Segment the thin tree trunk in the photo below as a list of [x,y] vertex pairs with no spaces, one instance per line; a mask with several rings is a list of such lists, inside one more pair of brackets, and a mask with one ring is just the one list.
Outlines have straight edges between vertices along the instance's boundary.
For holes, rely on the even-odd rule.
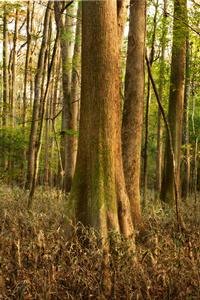
[[64,138],[65,150],[65,163],[64,168],[65,166],[64,173],[64,189],[67,193],[70,192],[72,183],[72,179],[74,174],[75,158],[74,145],[74,138],[75,138],[74,134],[76,130],[76,121],[75,119],[76,115],[76,111],[75,107],[71,102],[73,101],[71,99],[72,69],[73,45],[72,30],[73,22],[70,18],[66,16],[66,23],[65,27],[72,31],[69,31],[70,35],[68,42],[68,55],[69,53],[67,65],[68,70],[68,84],[67,89],[64,94],[68,96],[63,100],[66,101],[64,107],[65,114],[61,115],[66,118],[65,130],[66,130]]
[[[25,60],[24,79],[23,94],[22,113],[22,121],[24,140],[25,138],[26,116],[27,112],[28,100],[27,102],[28,94],[28,78],[30,72],[32,75],[32,70],[30,70],[30,64],[31,44],[31,40],[32,40],[30,31],[31,29],[31,19],[32,21],[31,14],[31,4],[29,0],[27,3],[26,26],[27,41],[26,56]],[[23,155],[24,157],[21,164],[22,169],[23,171],[25,167],[26,155],[27,157],[26,150],[24,150],[24,154]],[[24,178],[24,185],[26,182],[26,178]],[[33,95],[30,95],[30,99],[32,96]],[[32,13],[33,15],[33,10]]]
[[178,182],[176,174],[176,165],[175,156],[173,148],[173,142],[172,135],[169,123],[166,116],[161,102],[159,96],[154,79],[153,78],[149,61],[148,60],[147,55],[146,58],[148,72],[152,85],[158,104],[160,110],[166,127],[167,135],[169,142],[169,149],[172,160],[172,167],[173,175],[174,183],[173,181],[174,189],[174,198],[176,209],[176,213],[177,219],[178,229],[184,230],[186,229],[185,226],[180,209],[180,195],[178,187]]
[[55,165],[55,162],[54,154],[55,148],[55,143],[54,138],[55,140],[54,134],[54,130],[56,126],[56,118],[55,120],[56,113],[56,109],[58,98],[58,94],[59,88],[58,84],[60,77],[61,59],[60,54],[60,50],[58,46],[58,51],[55,64],[54,67],[54,79],[53,83],[51,105],[50,112],[51,124],[50,122],[51,137],[49,143],[50,152],[49,155],[49,160],[50,164],[49,169],[49,186],[51,186],[51,188],[54,184],[53,178],[55,173],[54,171],[56,163]]
[[197,189],[198,173],[198,138],[196,138],[195,143],[195,147],[194,162],[194,192],[195,206],[197,203]]
[[[33,62],[32,58],[34,47],[31,52],[30,59],[29,64],[30,62],[30,103],[29,103],[31,110],[33,106],[34,92],[34,88],[33,71]],[[34,33],[34,22],[35,6],[35,0],[32,5],[32,11],[31,15],[30,30],[31,34]]]
[[144,97],[144,60],[145,38],[145,18],[146,0],[136,0],[138,1],[131,0],[130,5],[130,22],[128,42],[128,49],[125,82],[125,98],[123,115],[122,130],[123,161],[127,191],[130,201],[132,217],[135,224],[141,223],[140,185],[141,154],[142,132]]
[[64,7],[65,3],[64,1],[58,2],[56,1],[54,4],[55,13],[55,17],[57,28],[60,34],[61,51],[62,61],[62,71],[63,93],[63,110],[62,114],[61,137],[61,145],[62,165],[64,166],[65,174],[63,179],[61,173],[61,186],[66,190],[64,191],[69,192],[71,188],[72,176],[71,171],[72,173],[74,163],[72,163],[73,149],[73,145],[71,145],[71,139],[70,137],[72,128],[70,128],[71,116],[72,118],[71,109],[71,76],[72,62],[73,44],[72,39],[73,31],[72,33],[73,20],[67,14],[64,21],[62,11]]
[[7,118],[9,93],[8,90],[8,15],[7,11],[6,4],[4,4],[3,21],[3,113],[2,122],[3,126],[6,126],[7,124]]
[[15,117],[15,108],[17,91],[16,90],[16,74],[17,56],[17,49],[18,33],[18,29],[19,13],[18,8],[16,8],[15,17],[15,26],[13,40],[12,60],[11,73],[12,71],[12,79],[11,98],[11,104],[10,108],[11,116],[11,125],[14,126],[15,124],[14,115]]
[[75,38],[74,51],[72,63],[72,68],[71,91],[71,113],[70,128],[72,131],[72,136],[68,138],[70,142],[68,144],[71,149],[66,150],[70,153],[71,153],[70,164],[68,164],[68,168],[70,167],[72,168],[65,171],[71,174],[71,180],[73,179],[75,168],[77,152],[78,142],[77,136],[78,126],[79,103],[80,101],[80,78],[81,56],[80,58],[81,52],[81,19],[82,15],[81,11],[82,11],[81,3],[79,1],[79,5],[77,13],[76,36]]
[[[150,79],[148,75],[147,92],[146,106],[145,123],[145,135],[144,154],[144,176],[143,181],[144,179],[143,194],[143,204],[144,208],[146,204],[147,191],[148,185],[147,179],[148,181],[148,149],[149,129],[149,114],[150,106],[151,94],[151,90]],[[151,68],[152,67],[154,59],[155,47],[156,29],[157,25],[158,2],[158,0],[157,1],[155,5],[155,12],[153,22],[153,29],[151,43],[151,48],[149,61],[150,63]]]
[[190,150],[189,129],[189,107],[190,87],[190,53],[189,34],[189,30],[187,30],[186,43],[186,72],[185,81],[184,100],[184,104],[183,125],[183,144],[184,148],[183,173],[182,191],[182,195],[184,200],[187,201],[189,195],[190,187]]
[[[7,118],[9,102],[8,80],[9,76],[8,71],[8,14],[6,6],[6,4],[4,4],[3,9],[3,100],[2,119],[2,126],[5,127],[7,126]],[[6,153],[4,153],[3,158],[3,166],[6,171],[7,168],[7,162],[8,162]]]
[[[200,191],[200,169],[199,158],[198,156],[197,167],[197,190],[199,194]],[[198,149],[197,150],[198,152]]]
[[26,57],[25,62],[24,81],[23,101],[23,105],[22,116],[23,127],[27,126],[26,125],[26,119],[27,101],[27,94],[28,80],[29,68],[31,49],[31,35],[30,31],[31,15],[30,9],[31,11],[31,4],[29,0],[27,3],[27,21],[26,26],[27,42]]
[[127,18],[127,14],[128,8],[129,0],[117,0],[117,11],[118,29],[118,34],[120,49],[121,47],[123,38],[124,30]]
[[[49,97],[47,98],[46,107],[45,127],[44,140],[44,169],[43,180],[43,184],[46,186],[48,186],[49,182],[49,171],[50,165],[49,167],[50,150],[51,152],[50,143],[50,116],[52,103],[53,99],[53,95],[54,89],[53,84],[51,84],[51,90],[49,93]],[[54,70],[52,72],[54,75]]]
[[[59,145],[56,133],[56,119],[62,112],[62,108],[58,113],[56,107],[57,109],[58,102],[61,98],[62,83],[60,79],[61,79],[62,60],[61,55],[61,50],[59,46],[58,49],[58,58],[56,66],[56,72],[54,86],[54,102],[52,110],[52,128],[52,134],[53,134],[52,138],[52,142],[54,145],[57,152],[57,161],[58,169],[56,174],[56,172],[52,173],[52,184],[54,184],[58,187],[60,187],[60,176],[56,176],[59,172],[64,173],[64,166],[62,165],[62,161],[60,149],[60,145]],[[61,102],[59,104],[63,106]],[[56,180],[53,180],[55,176]],[[59,86],[58,84],[59,81]],[[53,156],[53,151],[52,154]]]
[[[164,83],[165,79],[164,74],[165,76],[165,58],[166,46],[167,40],[166,42],[167,28],[167,23],[166,25],[167,17],[166,13],[167,9],[167,0],[164,0],[163,9],[162,23],[162,27],[161,46],[160,68],[159,73],[159,95],[161,103],[163,102]],[[157,196],[159,197],[160,195],[162,179],[162,175],[163,149],[163,125],[160,110],[158,106],[158,118],[157,139],[157,149],[156,170],[156,188]]]
[[45,55],[47,44],[50,15],[51,12],[52,2],[50,1],[49,0],[45,15],[44,24],[43,35],[42,42],[38,59],[37,72],[35,78],[34,100],[33,109],[31,128],[29,145],[28,162],[26,188],[31,190],[32,189],[33,179],[35,167],[36,162],[35,162],[37,143],[37,135],[39,123],[40,104],[41,94],[41,88],[42,78],[44,67],[44,63]]
[[58,43],[58,33],[57,33],[55,41],[50,65],[48,69],[47,80],[44,96],[42,103],[41,117],[38,135],[35,154],[34,160],[35,164],[34,165],[34,169],[32,185],[30,191],[28,205],[29,210],[32,207],[33,199],[34,194],[37,180],[38,170],[39,164],[39,160],[41,148],[43,131],[44,119],[46,108],[46,102],[48,98],[50,86],[50,84],[52,72],[54,65],[57,51]]
[[[44,126],[45,124],[44,143],[44,168],[43,179],[43,183],[46,187],[49,183],[50,167],[50,158],[52,149],[51,148],[53,144],[51,142],[50,135],[51,125],[51,121],[52,109],[54,98],[55,92],[54,94],[55,86],[54,78],[55,76],[55,65],[57,62],[57,56],[56,54],[55,61],[55,62],[52,68],[52,80],[49,92],[49,96],[47,97],[46,104],[45,119]],[[50,36],[50,40],[48,52],[48,60],[50,60],[50,52],[51,38]],[[48,68],[50,64],[50,62],[49,61],[48,64]]]

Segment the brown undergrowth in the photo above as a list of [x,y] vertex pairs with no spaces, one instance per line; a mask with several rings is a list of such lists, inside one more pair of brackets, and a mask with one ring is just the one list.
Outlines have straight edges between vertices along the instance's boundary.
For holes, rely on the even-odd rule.
[[[94,231],[81,228],[84,233],[81,241],[75,233],[70,241],[66,239],[66,231],[64,207],[65,200],[63,195],[57,191],[45,191],[38,189],[36,193],[33,211],[29,214],[26,209],[27,201],[27,196],[23,191],[16,188],[12,189],[1,185],[0,193],[0,299],[11,299],[15,300],[36,299],[48,300],[65,299],[106,299],[103,295],[103,276],[102,268],[103,254],[99,247],[100,242]],[[186,234],[178,232],[174,215],[167,207],[163,209],[159,203],[150,202],[144,212],[144,230],[136,237],[137,250],[136,254],[129,253],[126,241],[112,234],[112,240],[115,239],[115,247],[111,252],[109,261],[110,265],[111,293],[108,299],[184,299],[200,299],[200,240],[198,207],[193,205],[191,200],[190,204],[185,204],[184,215],[188,230]],[[132,260],[134,254],[136,259]]]

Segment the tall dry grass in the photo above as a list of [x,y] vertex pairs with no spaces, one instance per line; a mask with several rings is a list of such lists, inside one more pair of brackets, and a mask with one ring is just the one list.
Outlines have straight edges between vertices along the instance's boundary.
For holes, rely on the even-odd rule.
[[[135,254],[130,253],[126,242],[120,237],[112,234],[112,238],[115,242],[115,247],[111,250],[109,262],[109,276],[111,283],[110,295],[105,296],[104,287],[104,273],[102,269],[103,254],[99,246],[100,242],[97,235],[93,230],[80,227],[83,233],[81,240],[75,233],[70,241],[66,239],[65,198],[59,191],[45,191],[38,189],[36,193],[34,205],[32,212],[28,213],[26,208],[27,196],[22,190],[16,188],[12,189],[6,186],[0,186],[0,299],[26,300],[31,299],[51,300],[78,299],[171,299],[200,299],[200,250],[199,209],[192,202],[184,205],[184,216],[188,231],[187,233],[178,233],[174,213],[168,208],[163,209],[159,203],[155,203],[151,197],[147,207],[144,212],[144,229],[136,236],[137,250]],[[136,260],[131,259],[134,254]]]

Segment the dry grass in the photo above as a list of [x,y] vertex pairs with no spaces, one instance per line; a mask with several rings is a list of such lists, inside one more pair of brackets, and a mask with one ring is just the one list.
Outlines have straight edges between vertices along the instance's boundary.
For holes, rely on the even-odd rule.
[[198,209],[191,204],[185,205],[185,219],[188,230],[187,234],[178,233],[173,213],[168,209],[163,210],[159,204],[149,204],[144,213],[144,229],[136,238],[137,248],[136,259],[135,263],[128,251],[126,242],[119,237],[113,236],[116,247],[112,251],[110,258],[110,268],[109,275],[112,285],[110,297],[104,297],[104,273],[102,269],[103,254],[99,247],[99,241],[96,235],[92,230],[84,229],[83,239],[87,239],[87,243],[79,240],[75,234],[69,242],[66,238],[66,232],[64,208],[65,199],[61,193],[54,191],[37,191],[32,215],[28,213],[26,209],[27,196],[22,190],[16,189],[11,190],[3,185],[0,190],[0,299],[21,299],[40,299],[44,300],[55,299],[166,299],[200,299],[200,238]]

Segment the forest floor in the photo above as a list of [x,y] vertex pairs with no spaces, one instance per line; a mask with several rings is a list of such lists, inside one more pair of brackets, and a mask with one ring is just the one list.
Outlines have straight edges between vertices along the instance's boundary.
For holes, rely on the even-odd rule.
[[163,209],[160,204],[150,200],[144,212],[144,229],[136,237],[137,250],[133,258],[132,254],[128,252],[126,242],[116,237],[115,247],[110,256],[110,264],[109,277],[112,284],[110,297],[103,296],[103,275],[102,268],[103,254],[99,246],[99,241],[91,230],[84,229],[87,242],[87,248],[85,242],[81,242],[75,234],[69,242],[66,237],[65,204],[66,200],[60,191],[45,191],[39,188],[36,192],[34,206],[30,214],[27,210],[27,196],[22,190],[1,185],[0,192],[0,299],[24,300],[29,299],[53,300],[76,299],[171,299],[200,299],[200,201],[194,206],[192,198],[190,203],[184,205],[184,218],[187,228],[187,233],[178,232],[175,216],[169,208]]

